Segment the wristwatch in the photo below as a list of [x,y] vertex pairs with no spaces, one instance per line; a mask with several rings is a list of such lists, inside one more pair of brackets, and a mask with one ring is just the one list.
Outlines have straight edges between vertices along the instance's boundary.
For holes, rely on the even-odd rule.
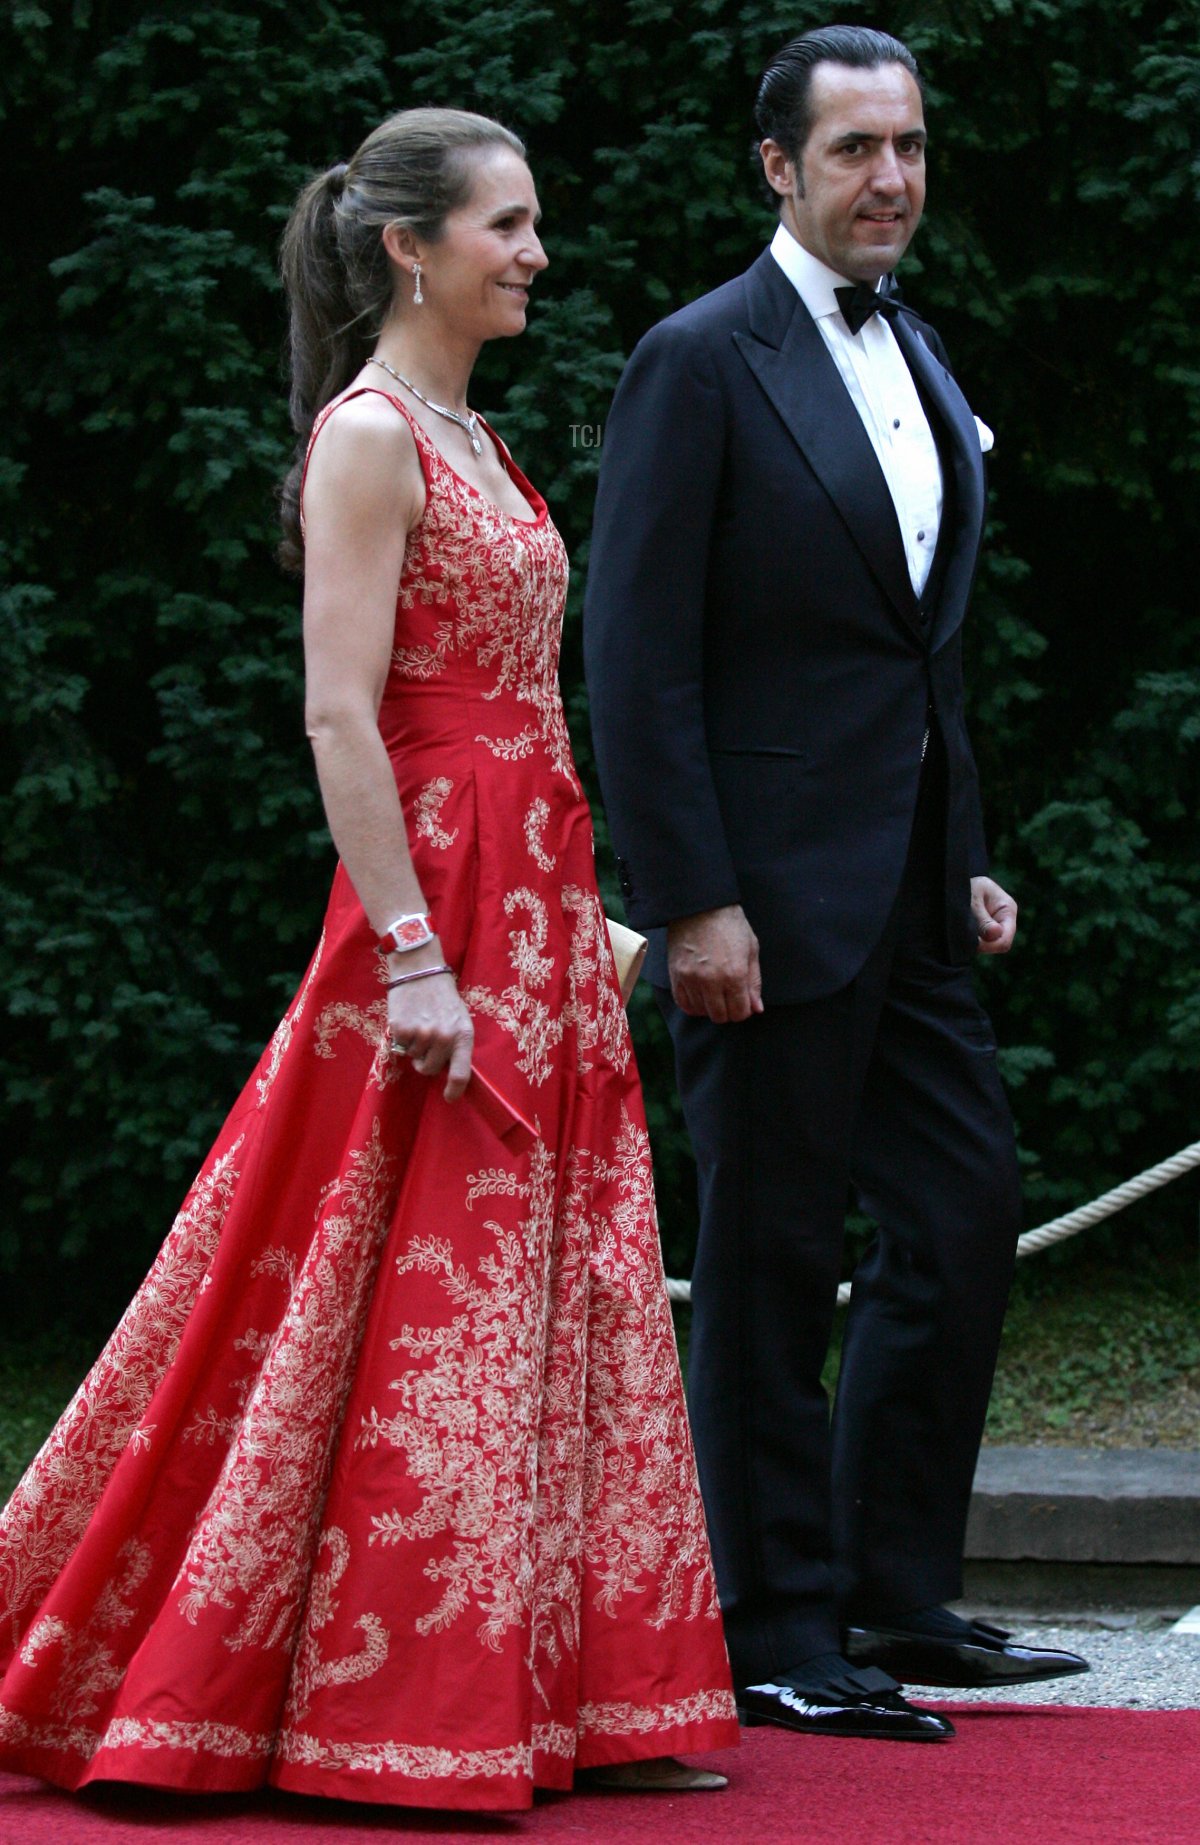
[[414,913],[400,916],[391,923],[386,931],[378,937],[378,946],[383,953],[405,953],[423,946],[434,939],[435,932],[428,913]]

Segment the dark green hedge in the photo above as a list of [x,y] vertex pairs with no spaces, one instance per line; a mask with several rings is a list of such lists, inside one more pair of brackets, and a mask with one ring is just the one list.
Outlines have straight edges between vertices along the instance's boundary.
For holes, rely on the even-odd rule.
[[[288,454],[274,247],[291,198],[308,170],[342,156],[389,109],[419,100],[468,105],[502,117],[529,141],[552,259],[525,339],[485,354],[476,392],[550,499],[576,562],[563,679],[579,755],[589,767],[577,624],[597,449],[589,445],[629,347],[650,321],[747,264],[771,229],[748,162],[748,100],[765,53],[831,12],[817,5],[629,4],[183,4],[10,2],[0,26],[5,275],[0,301],[4,394],[0,441],[0,698],[5,716],[1,1079],[12,1155],[0,1233],[6,1297],[26,1322],[104,1319],[138,1276],[309,952],[332,868],[301,725],[297,593],[273,565],[273,486]],[[996,430],[993,533],[971,627],[974,726],[998,871],[1022,900],[1023,947],[985,975],[1020,1119],[1032,1217],[1079,1198],[1190,1140],[1200,1037],[1200,899],[1195,843],[1200,686],[1196,492],[1200,447],[1197,237],[1200,8],[1125,0],[968,0],[902,7],[839,0],[837,15],[900,30],[924,60],[929,86],[931,207],[904,285],[943,332],[974,406]],[[634,1007],[658,1155],[670,1263],[687,1263],[691,1218],[687,1157],[651,1006]],[[1127,1239],[1183,1238],[1190,1203],[1180,1186]]]

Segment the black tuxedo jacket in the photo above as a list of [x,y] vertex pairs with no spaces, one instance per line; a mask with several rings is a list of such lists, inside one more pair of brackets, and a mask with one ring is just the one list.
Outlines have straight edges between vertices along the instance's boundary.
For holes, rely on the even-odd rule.
[[976,950],[968,879],[986,869],[977,777],[964,723],[960,639],[980,542],[986,493],[978,430],[933,331],[906,311],[891,322],[940,445],[946,496],[934,573],[938,589],[918,602],[912,589],[894,506],[873,448],[815,323],[768,250],[743,275],[655,326],[630,357],[605,428],[585,609],[585,655],[598,768],[630,924],[651,933],[650,978],[667,984],[661,924],[714,907],[740,902],[759,938],[766,1001],[797,1002],[835,991],[852,980],[883,931],[903,873],[927,724],[940,730],[946,769],[946,914],[950,958],[966,962]]

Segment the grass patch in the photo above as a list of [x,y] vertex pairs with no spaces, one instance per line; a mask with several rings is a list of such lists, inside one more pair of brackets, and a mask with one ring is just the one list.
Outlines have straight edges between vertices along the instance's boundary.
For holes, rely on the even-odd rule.
[[1079,1264],[1039,1277],[1035,1257],[1020,1267],[1005,1330],[985,1438],[992,1443],[1071,1443],[1086,1446],[1195,1446],[1200,1435],[1200,1278],[1195,1263]]

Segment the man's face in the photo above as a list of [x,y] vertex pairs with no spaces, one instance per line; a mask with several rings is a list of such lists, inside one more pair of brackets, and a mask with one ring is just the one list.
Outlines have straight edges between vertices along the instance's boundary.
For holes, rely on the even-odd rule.
[[814,123],[796,168],[775,141],[763,141],[762,155],[768,182],[783,199],[782,215],[785,225],[811,254],[849,280],[873,283],[897,265],[920,221],[925,195],[925,129],[919,88],[910,73],[896,62],[865,70],[826,61],[812,70],[810,98]]

